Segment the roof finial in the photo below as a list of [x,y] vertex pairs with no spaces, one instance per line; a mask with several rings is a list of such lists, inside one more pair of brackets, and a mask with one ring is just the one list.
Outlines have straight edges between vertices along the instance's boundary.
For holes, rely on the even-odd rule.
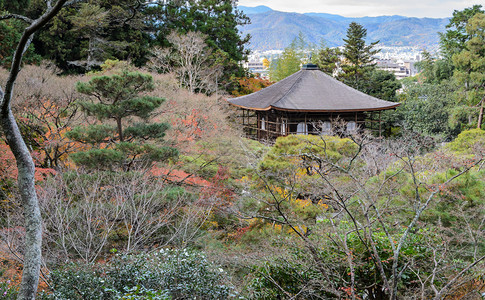
[[302,70],[317,70],[319,69],[317,65],[309,63],[310,64],[306,64],[302,65]]

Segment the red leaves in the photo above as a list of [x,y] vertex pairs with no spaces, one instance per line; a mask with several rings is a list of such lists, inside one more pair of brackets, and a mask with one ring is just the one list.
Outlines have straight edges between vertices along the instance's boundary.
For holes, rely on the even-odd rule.
[[12,180],[16,180],[18,175],[18,171],[16,165],[16,161],[14,156],[9,147],[4,142],[0,142],[0,178],[4,181]]
[[[208,122],[212,123],[208,116],[204,115],[197,109],[193,109],[191,113],[175,119],[171,122],[177,132],[178,131],[177,137],[179,141],[195,141],[201,139],[204,133],[204,128],[208,127],[203,125]],[[211,124],[214,129],[218,128],[216,124]]]
[[229,188],[226,185],[230,175],[229,171],[227,167],[219,166],[217,173],[214,177],[210,179],[211,184],[205,187],[201,192],[200,198],[205,200],[207,202],[215,205],[219,209],[227,207],[233,202],[234,198],[234,192]]
[[[7,146],[4,142],[0,142],[0,179],[3,181],[17,181],[18,172],[16,164],[16,160],[8,145]],[[55,170],[47,168],[38,168],[37,166],[35,173],[35,181],[43,181],[47,176],[55,174]],[[33,157],[35,158],[37,154],[33,153]]]
[[172,170],[155,166],[153,166],[151,170],[152,175],[164,177],[164,179],[170,182],[175,183],[183,183],[194,186],[198,186],[207,187],[211,185],[211,183],[204,179],[185,172],[180,170]]

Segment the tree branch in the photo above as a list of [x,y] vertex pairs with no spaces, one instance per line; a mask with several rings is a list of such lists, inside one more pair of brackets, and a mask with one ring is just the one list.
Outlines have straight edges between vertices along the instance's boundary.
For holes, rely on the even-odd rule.
[[5,114],[9,109],[11,101],[13,91],[13,87],[18,75],[24,51],[29,45],[31,41],[31,36],[48,22],[60,11],[67,0],[59,0],[55,6],[45,12],[42,16],[37,19],[33,21],[31,25],[25,29],[19,42],[12,62],[10,74],[6,83],[5,88],[4,95],[1,100],[0,107],[1,112]]
[[0,20],[15,19],[21,20],[27,23],[31,24],[35,21],[25,16],[20,15],[16,14],[8,14],[6,15],[0,16]]
[[68,1],[63,5],[64,7],[76,4],[85,1],[83,0],[71,0],[69,1]]
[[469,265],[459,273],[444,286],[435,297],[434,299],[439,300],[437,299],[442,299],[442,297],[443,293],[451,287],[461,276],[476,265],[480,263],[481,261],[485,259],[485,255],[484,255],[470,265]]

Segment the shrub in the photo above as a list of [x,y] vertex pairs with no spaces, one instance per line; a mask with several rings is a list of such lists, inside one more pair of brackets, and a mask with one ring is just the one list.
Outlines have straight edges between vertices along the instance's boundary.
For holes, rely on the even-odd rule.
[[351,140],[347,138],[342,138],[331,136],[322,137],[313,135],[291,135],[284,137],[279,137],[274,145],[264,158],[260,166],[262,170],[266,170],[274,172],[281,171],[290,170],[295,166],[307,165],[308,157],[317,156],[323,157],[333,162],[337,162],[346,157],[351,157],[356,153],[358,146]]
[[476,146],[483,148],[485,147],[485,130],[479,129],[473,129],[471,130],[464,131],[458,135],[458,137],[447,145],[447,148],[451,150],[459,153],[468,154],[472,153]]
[[234,288],[224,282],[226,274],[224,270],[210,263],[204,254],[199,252],[185,249],[181,250],[164,249],[150,254],[128,255],[118,255],[106,264],[97,264],[90,266],[75,264],[71,264],[54,271],[50,275],[53,288],[52,294],[42,296],[46,299],[223,299],[234,298],[237,294]]

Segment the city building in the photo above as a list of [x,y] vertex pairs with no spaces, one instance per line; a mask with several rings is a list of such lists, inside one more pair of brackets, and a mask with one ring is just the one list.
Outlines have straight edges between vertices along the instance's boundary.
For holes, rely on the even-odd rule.
[[414,66],[414,61],[408,61],[389,59],[376,59],[376,65],[377,69],[388,71],[394,74],[398,80],[408,77],[416,75],[416,70]]

